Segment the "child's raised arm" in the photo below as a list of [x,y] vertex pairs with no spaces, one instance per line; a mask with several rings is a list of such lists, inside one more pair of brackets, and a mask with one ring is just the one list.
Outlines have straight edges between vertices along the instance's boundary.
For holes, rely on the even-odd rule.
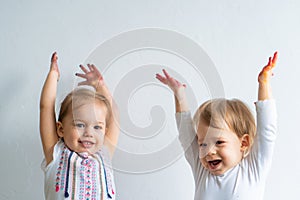
[[186,97],[185,91],[186,85],[181,83],[177,80],[170,76],[164,68],[163,70],[164,76],[160,75],[161,74],[156,74],[156,78],[161,82],[166,85],[173,91],[175,99],[176,112],[184,112],[189,111],[189,108],[188,103]]
[[85,73],[81,74],[82,73],[76,73],[76,76],[86,79],[86,80],[79,83],[78,85],[87,85],[91,86],[99,93],[106,97],[110,103],[112,111],[112,117],[110,118],[109,127],[106,133],[105,134],[105,145],[109,148],[110,154],[112,157],[118,141],[120,129],[119,128],[119,117],[117,105],[116,105],[108,88],[105,83],[102,75],[94,64],[87,64],[87,65],[89,69],[87,69],[82,65],[80,65],[81,70]]
[[277,61],[278,54],[276,51],[273,56],[274,57],[269,57],[269,59],[268,63],[262,70],[259,74],[258,79],[259,84],[258,95],[258,100],[263,100],[270,99],[272,98],[272,94],[270,82],[270,79],[273,74],[273,72],[272,71],[275,66]]
[[47,164],[53,160],[53,148],[55,144],[56,144],[58,140],[58,136],[56,130],[55,102],[57,89],[57,83],[60,75],[57,62],[58,57],[56,52],[52,54],[51,61],[50,70],[45,81],[41,94],[40,101],[40,134],[44,153],[45,159]]

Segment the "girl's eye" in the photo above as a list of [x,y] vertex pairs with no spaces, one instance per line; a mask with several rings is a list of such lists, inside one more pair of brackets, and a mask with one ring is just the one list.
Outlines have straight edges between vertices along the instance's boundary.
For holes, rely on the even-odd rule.
[[84,128],[85,127],[83,123],[77,123],[74,125],[78,128]]
[[104,128],[102,126],[96,125],[98,126],[94,126],[94,129],[98,130],[102,130]]
[[216,145],[220,145],[224,143],[224,141],[218,141],[217,140]]

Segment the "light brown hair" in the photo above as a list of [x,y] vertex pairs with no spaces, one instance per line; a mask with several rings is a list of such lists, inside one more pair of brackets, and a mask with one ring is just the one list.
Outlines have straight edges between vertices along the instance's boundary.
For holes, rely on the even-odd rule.
[[208,100],[201,105],[196,112],[194,116],[193,121],[195,126],[195,130],[197,131],[200,120],[204,122],[206,125],[214,128],[223,129],[227,127],[232,131],[240,138],[245,134],[249,135],[250,148],[252,146],[256,130],[255,120],[250,110],[245,103],[244,104],[241,100],[235,99],[230,100],[222,98],[218,98],[216,99]]
[[103,104],[106,108],[107,109],[106,116],[105,121],[106,119],[106,127],[110,126],[109,125],[110,119],[112,115],[112,111],[110,103],[106,97],[96,92],[89,89],[83,88],[77,88],[79,89],[75,89],[68,94],[62,102],[58,118],[58,121],[62,122],[63,118],[67,115],[67,113],[79,107],[88,103],[95,102],[99,102]]

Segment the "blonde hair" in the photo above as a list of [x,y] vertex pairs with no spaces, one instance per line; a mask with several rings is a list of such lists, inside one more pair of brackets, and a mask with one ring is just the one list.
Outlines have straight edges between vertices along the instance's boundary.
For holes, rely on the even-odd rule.
[[110,103],[106,97],[96,92],[89,89],[83,88],[77,88],[79,89],[75,89],[68,94],[62,102],[58,118],[58,121],[62,122],[63,118],[72,110],[91,102],[96,102],[96,101],[101,103],[105,106],[107,110],[106,115],[106,125],[108,128],[110,120],[110,119],[112,115],[112,111]]
[[195,126],[195,130],[197,131],[200,120],[206,124],[206,125],[214,128],[223,129],[227,127],[232,131],[240,138],[245,134],[249,134],[249,141],[250,143],[248,151],[252,146],[256,131],[256,127],[254,118],[250,110],[245,103],[244,104],[241,100],[235,99],[230,100],[222,98],[218,98],[216,99],[208,100],[201,105],[196,112],[194,116],[193,121]]

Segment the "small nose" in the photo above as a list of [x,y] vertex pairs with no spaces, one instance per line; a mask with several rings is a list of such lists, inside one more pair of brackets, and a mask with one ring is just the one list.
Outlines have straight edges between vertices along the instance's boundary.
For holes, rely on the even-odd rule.
[[88,137],[93,137],[92,129],[88,127],[86,127],[84,131],[83,136]]
[[200,157],[203,158],[207,156],[217,155],[216,154],[216,149],[215,145],[209,145],[209,146],[201,151],[200,152]]
[[207,153],[209,155],[215,155],[216,153],[216,149],[215,145],[211,145]]
[[207,156],[214,155],[218,152],[217,151],[216,148],[214,144],[207,144],[209,145],[204,148],[200,148],[199,150],[199,154],[200,158],[203,158]]

